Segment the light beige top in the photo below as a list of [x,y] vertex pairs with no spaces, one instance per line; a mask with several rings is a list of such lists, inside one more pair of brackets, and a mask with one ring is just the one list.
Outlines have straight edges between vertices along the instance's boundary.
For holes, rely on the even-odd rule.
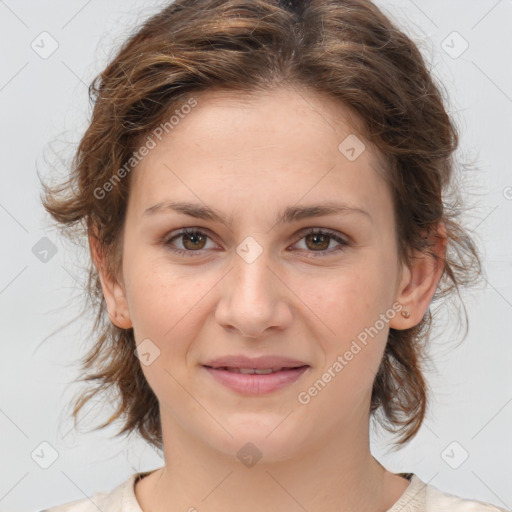
[[[409,480],[410,484],[395,503],[387,512],[512,512],[480,501],[467,499],[441,491],[433,485],[426,484],[418,477],[411,473],[397,473]],[[150,473],[151,471],[135,473],[117,487],[111,491],[97,492],[90,497],[77,500],[49,508],[39,512],[99,512],[143,512],[136,498],[134,489],[136,481]]]

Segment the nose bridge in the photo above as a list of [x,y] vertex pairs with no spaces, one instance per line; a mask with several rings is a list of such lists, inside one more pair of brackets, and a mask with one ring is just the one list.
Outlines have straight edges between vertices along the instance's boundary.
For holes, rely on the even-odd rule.
[[285,304],[280,304],[283,300],[281,294],[283,290],[279,283],[271,264],[271,254],[264,245],[263,237],[258,241],[252,237],[247,237],[237,247],[232,270],[229,274],[228,284],[223,289],[217,309],[216,314],[217,321],[225,327],[234,327],[245,336],[258,337],[269,327],[283,326],[289,319],[290,315]]
[[273,300],[272,294],[275,289],[271,280],[275,279],[274,275],[270,270],[270,252],[262,236],[257,241],[255,237],[249,236],[244,239],[236,248],[237,255],[234,259],[233,286],[233,291],[240,300],[252,302],[261,302],[260,307]]

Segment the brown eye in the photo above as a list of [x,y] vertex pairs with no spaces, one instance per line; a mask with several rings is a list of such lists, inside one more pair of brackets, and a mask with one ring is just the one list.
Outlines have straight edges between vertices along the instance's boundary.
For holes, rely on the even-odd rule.
[[[345,240],[335,233],[319,229],[311,229],[306,232],[301,240],[304,240],[305,248],[299,248],[311,253],[318,253],[313,255],[313,257],[319,257],[331,255],[349,246],[349,242]],[[329,247],[333,241],[338,245],[329,250]]]
[[[335,233],[317,229],[311,229],[303,235],[300,241],[304,240],[305,247],[298,249],[311,253],[316,253],[311,257],[322,256],[327,256],[344,249],[349,246],[348,242]],[[208,250],[207,244],[210,236],[196,229],[185,229],[172,236],[167,237],[163,240],[163,244],[171,251],[179,255],[196,256],[201,256],[203,249]],[[337,245],[330,249],[329,247],[333,241]],[[179,240],[181,246],[176,246]]]
[[[190,229],[184,229],[173,236],[167,237],[163,240],[163,243],[168,249],[177,254],[191,256],[201,253],[210,237],[201,231]],[[176,247],[177,243],[179,247]]]
[[[321,250],[326,250],[329,246],[331,236],[317,233],[312,234],[308,234],[305,238],[306,242],[306,246],[314,250],[316,249]],[[308,244],[311,243],[311,245]]]
[[206,239],[200,232],[195,232],[190,234],[186,233],[181,235],[183,242],[183,246],[187,249],[193,250],[196,249],[201,249],[204,247]]

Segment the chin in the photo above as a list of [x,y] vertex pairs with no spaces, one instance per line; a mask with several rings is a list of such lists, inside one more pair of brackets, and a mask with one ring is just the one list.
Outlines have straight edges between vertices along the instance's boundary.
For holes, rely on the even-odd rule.
[[218,431],[216,436],[209,437],[208,444],[228,457],[235,457],[243,464],[250,468],[255,464],[264,464],[280,462],[298,457],[308,437],[305,429],[298,426],[297,420],[292,413],[287,419],[285,415],[257,413],[244,414],[240,413],[229,420],[225,420],[221,422],[233,437]]

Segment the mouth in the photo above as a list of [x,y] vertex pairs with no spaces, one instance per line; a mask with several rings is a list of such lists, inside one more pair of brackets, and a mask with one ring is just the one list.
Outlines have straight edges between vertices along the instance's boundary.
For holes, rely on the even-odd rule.
[[262,368],[249,368],[227,367],[211,367],[207,365],[203,365],[207,368],[211,368],[217,370],[230,371],[228,372],[247,374],[252,374],[265,375],[275,373],[282,371],[288,371],[295,370],[302,367],[307,365],[300,366],[296,367],[288,367],[270,368],[266,369]]
[[260,395],[275,392],[284,388],[296,382],[311,366],[303,364],[299,366],[292,366],[263,368],[220,366],[215,367],[207,365],[202,366],[214,379],[217,382],[237,393],[247,395]]

